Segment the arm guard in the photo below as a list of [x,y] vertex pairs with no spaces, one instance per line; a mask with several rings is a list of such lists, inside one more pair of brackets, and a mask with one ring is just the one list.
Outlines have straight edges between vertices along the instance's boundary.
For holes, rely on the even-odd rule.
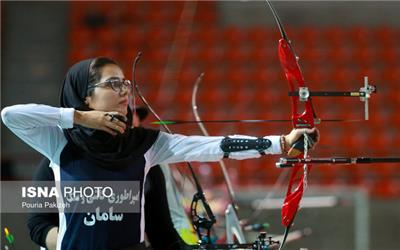
[[230,153],[233,152],[237,152],[247,150],[251,150],[253,149],[258,151],[261,155],[265,155],[265,150],[269,148],[272,144],[270,140],[269,139],[261,138],[252,139],[244,138],[235,138],[225,137],[221,142],[220,147],[224,153],[224,158],[228,158]]

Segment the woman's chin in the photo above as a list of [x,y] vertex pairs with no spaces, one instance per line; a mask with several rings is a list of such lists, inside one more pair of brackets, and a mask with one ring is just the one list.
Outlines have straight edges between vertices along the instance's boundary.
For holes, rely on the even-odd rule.
[[129,107],[124,107],[126,108],[122,108],[118,109],[118,112],[126,116],[128,112],[127,109]]
[[121,114],[126,116],[128,112],[128,106],[126,105],[117,105],[119,106],[114,106],[114,107],[109,109],[108,111],[109,113],[111,109],[112,112],[117,112]]

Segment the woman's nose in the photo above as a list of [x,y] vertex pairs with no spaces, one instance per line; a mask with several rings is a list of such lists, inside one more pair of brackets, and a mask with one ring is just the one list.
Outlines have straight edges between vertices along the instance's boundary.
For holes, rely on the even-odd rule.
[[119,93],[120,96],[124,96],[130,93],[130,89],[126,86],[125,85],[121,86]]

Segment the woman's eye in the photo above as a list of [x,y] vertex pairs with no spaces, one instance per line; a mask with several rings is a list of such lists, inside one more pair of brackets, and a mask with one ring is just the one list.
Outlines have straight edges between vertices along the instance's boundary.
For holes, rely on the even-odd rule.
[[122,81],[116,81],[112,84],[114,84],[114,86],[119,87],[122,85],[121,82]]

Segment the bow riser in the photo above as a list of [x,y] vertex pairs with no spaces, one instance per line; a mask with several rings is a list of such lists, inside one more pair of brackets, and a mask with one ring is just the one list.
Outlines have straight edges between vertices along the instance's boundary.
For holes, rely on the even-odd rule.
[[[289,42],[282,38],[279,40],[278,55],[287,80],[289,83],[289,87],[291,92],[297,92],[300,87],[305,87],[305,83],[300,67],[298,63],[298,59],[293,50]],[[292,99],[292,122],[294,128],[314,128],[314,115],[311,97],[308,101],[304,102],[304,112],[301,114],[299,114],[299,109],[300,97],[295,95]]]

